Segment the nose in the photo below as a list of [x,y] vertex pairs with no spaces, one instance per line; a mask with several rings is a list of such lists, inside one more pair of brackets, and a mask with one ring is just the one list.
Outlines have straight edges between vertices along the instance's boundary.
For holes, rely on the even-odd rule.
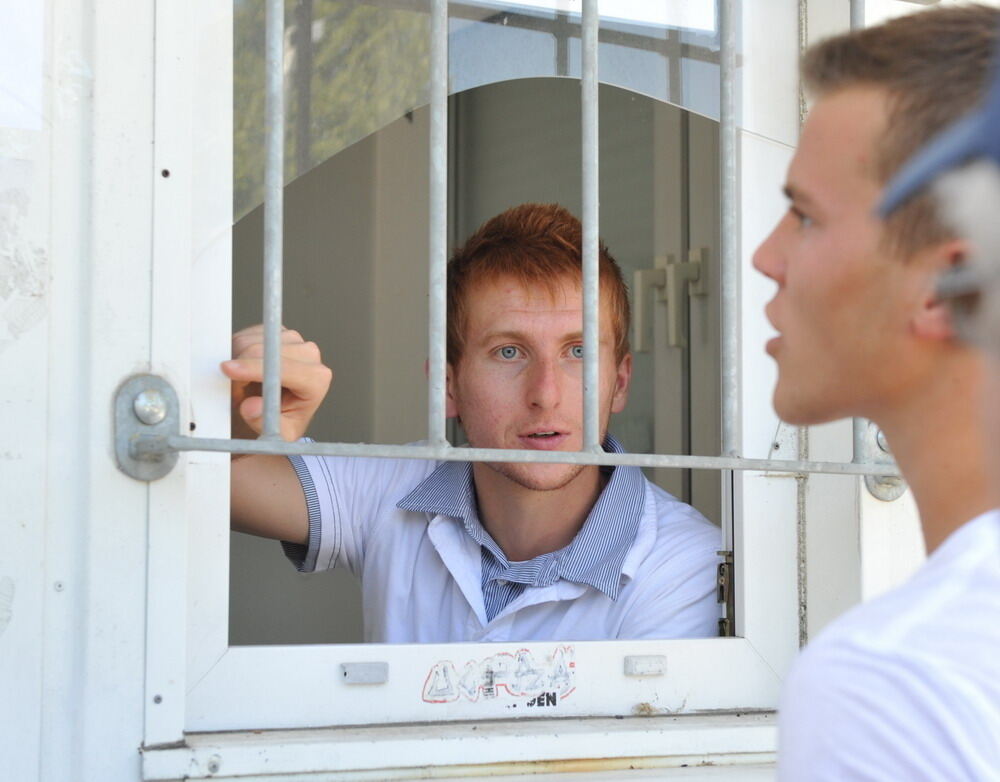
[[552,409],[558,407],[562,398],[563,390],[562,385],[565,379],[566,373],[562,371],[556,359],[541,358],[535,360],[530,368],[527,387],[527,401],[530,407],[545,409]]
[[780,285],[784,283],[785,268],[784,255],[781,248],[781,234],[788,217],[783,217],[773,229],[769,235],[758,247],[754,253],[752,263],[754,268]]

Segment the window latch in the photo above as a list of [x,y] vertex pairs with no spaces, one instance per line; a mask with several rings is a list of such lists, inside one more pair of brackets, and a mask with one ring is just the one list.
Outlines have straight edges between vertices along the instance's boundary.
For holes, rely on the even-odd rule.
[[636,270],[633,279],[633,351],[645,352],[650,349],[646,339],[650,315],[648,291],[654,291],[654,302],[666,303],[667,315],[667,345],[682,349],[688,346],[686,316],[687,309],[684,305],[683,296],[705,296],[708,291],[706,283],[707,267],[707,247],[689,251],[687,261],[678,263],[673,255],[657,256],[655,268]]

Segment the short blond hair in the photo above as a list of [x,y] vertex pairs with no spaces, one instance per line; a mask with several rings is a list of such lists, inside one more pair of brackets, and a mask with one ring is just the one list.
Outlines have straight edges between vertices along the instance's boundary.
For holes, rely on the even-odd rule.
[[[922,145],[982,100],[991,71],[1000,31],[1000,9],[977,5],[940,7],[907,15],[873,27],[830,38],[811,47],[803,57],[801,72],[806,89],[818,98],[848,87],[870,86],[886,90],[890,99],[887,128],[877,145],[875,167],[879,182],[885,184]],[[905,255],[953,236],[936,212],[932,198],[926,194],[912,199],[889,219],[885,235],[893,250]]]

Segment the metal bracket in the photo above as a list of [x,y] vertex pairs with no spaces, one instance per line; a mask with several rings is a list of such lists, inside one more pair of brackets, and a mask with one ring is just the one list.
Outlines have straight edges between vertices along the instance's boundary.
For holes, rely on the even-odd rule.
[[163,477],[169,473],[177,462],[178,455],[176,451],[162,450],[141,450],[137,447],[141,439],[154,435],[164,436],[179,433],[179,405],[177,396],[171,385],[164,378],[144,373],[126,379],[117,390],[114,401],[115,451],[117,464],[120,470],[131,477],[143,481],[152,481]]
[[719,620],[719,636],[724,637],[732,637],[735,630],[734,624],[735,596],[733,588],[734,568],[734,551],[725,550],[716,553],[724,559],[718,566],[717,575],[717,602],[725,606],[726,613],[725,617]]
[[[864,455],[864,461],[868,463],[894,465],[895,463],[884,435],[877,425],[869,421],[863,436]],[[908,486],[903,479],[895,476],[867,475],[864,478],[865,485],[869,493],[880,501],[889,502],[896,500],[906,492]]]
[[707,294],[707,248],[690,250],[687,262],[676,262],[673,255],[657,256],[654,269],[636,270],[633,279],[633,350],[638,353],[649,350],[645,338],[649,316],[646,290],[654,288],[657,292],[655,301],[667,304],[667,344],[672,347],[687,348],[687,330],[684,318],[685,310],[682,299],[686,282],[687,296],[702,296]]

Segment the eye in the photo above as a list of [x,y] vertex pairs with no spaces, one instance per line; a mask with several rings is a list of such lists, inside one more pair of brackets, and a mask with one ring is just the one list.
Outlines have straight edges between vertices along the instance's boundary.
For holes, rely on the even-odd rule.
[[571,347],[571,354],[573,358],[579,359],[583,359],[584,355],[584,349],[582,345],[575,345]]
[[502,358],[506,360],[512,360],[518,356],[518,350],[515,346],[507,345],[498,349],[497,354]]
[[799,223],[800,227],[805,228],[811,227],[814,223],[814,220],[799,209],[794,206],[790,206],[789,210]]

